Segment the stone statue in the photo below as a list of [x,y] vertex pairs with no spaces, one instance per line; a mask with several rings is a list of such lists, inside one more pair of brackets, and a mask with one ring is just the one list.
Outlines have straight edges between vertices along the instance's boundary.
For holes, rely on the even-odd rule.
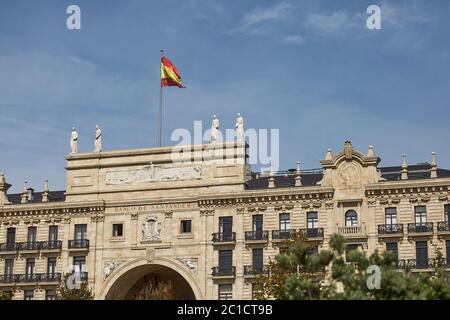
[[102,150],[102,132],[100,127],[98,126],[100,125],[96,125],[95,143],[95,152],[101,152]]
[[150,217],[145,218],[142,224],[142,241],[161,241],[161,224],[157,217],[152,216]]
[[238,113],[237,116],[236,124],[236,128],[237,142],[244,142],[244,120],[240,113]]
[[119,266],[123,263],[120,261],[112,261],[108,263],[107,263],[104,269],[104,273],[105,279]]
[[72,128],[71,137],[70,145],[71,147],[71,153],[77,153],[78,138],[78,134],[76,130],[76,128]]
[[219,132],[219,128],[220,122],[216,115],[213,115],[213,118],[211,130],[211,143],[217,142],[218,140]]

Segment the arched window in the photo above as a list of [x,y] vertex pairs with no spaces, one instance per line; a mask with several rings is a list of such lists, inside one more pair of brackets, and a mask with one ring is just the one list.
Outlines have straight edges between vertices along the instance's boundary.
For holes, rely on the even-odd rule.
[[345,217],[345,223],[346,227],[353,227],[358,225],[357,212],[353,210],[350,210],[346,212]]

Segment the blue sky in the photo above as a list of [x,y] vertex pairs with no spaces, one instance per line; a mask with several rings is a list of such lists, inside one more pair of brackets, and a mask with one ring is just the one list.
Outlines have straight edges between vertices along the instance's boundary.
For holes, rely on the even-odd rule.
[[[208,127],[213,113],[219,116],[222,128],[233,128],[237,111],[244,115],[247,128],[280,128],[280,159],[282,168],[293,168],[298,158],[304,168],[318,168],[328,147],[338,152],[347,138],[364,153],[371,143],[385,165],[400,165],[403,152],[407,154],[409,163],[430,161],[432,151],[436,151],[439,166],[450,168],[449,121],[450,75],[450,29],[448,25],[449,1],[400,1],[312,1],[255,1],[171,0],[167,1],[63,0],[2,0],[0,11],[0,169],[13,185],[12,191],[20,191],[26,179],[32,187],[41,190],[45,179],[49,179],[51,189],[65,189],[65,155],[69,152],[70,127],[77,127],[80,137],[79,151],[92,151],[96,123],[102,125],[105,150],[156,146],[159,81],[159,51],[162,47],[181,72],[186,89],[166,88],[164,144],[169,144],[170,133],[177,128],[193,129],[193,120],[203,120]],[[71,31],[66,28],[66,7],[74,3],[81,7],[82,30]],[[380,5],[382,12],[382,30],[373,31],[366,28],[367,8],[371,3]]]

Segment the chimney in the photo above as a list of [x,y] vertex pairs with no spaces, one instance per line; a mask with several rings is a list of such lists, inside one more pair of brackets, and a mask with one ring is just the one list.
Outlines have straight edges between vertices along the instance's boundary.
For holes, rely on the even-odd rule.
[[42,202],[49,202],[49,191],[48,180],[45,180],[44,189],[42,195]]
[[295,186],[298,187],[302,186],[301,170],[300,167],[300,161],[297,161],[297,166],[295,176]]
[[11,185],[7,184],[6,179],[3,173],[0,173],[0,206],[2,206],[10,203],[7,197],[7,191]]
[[401,179],[403,180],[407,180],[408,178],[408,168],[406,158],[406,154],[403,154],[403,158],[401,174]]
[[28,203],[29,199],[29,196],[28,183],[29,182],[25,181],[24,186],[23,193],[22,191],[21,198],[21,203],[23,204]]
[[432,152],[432,160],[431,164],[430,177],[433,178],[437,178],[437,169],[436,156],[435,152]]

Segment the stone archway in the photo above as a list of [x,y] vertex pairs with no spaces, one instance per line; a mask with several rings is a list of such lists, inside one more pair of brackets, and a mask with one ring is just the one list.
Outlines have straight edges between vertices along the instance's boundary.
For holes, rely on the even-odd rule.
[[113,272],[108,278],[103,287],[100,298],[104,299],[127,300],[134,299],[136,295],[141,291],[148,282],[157,283],[170,283],[173,294],[173,299],[202,299],[202,295],[196,282],[192,275],[172,261],[168,260],[157,260],[149,262],[148,260],[142,259],[126,263]]

